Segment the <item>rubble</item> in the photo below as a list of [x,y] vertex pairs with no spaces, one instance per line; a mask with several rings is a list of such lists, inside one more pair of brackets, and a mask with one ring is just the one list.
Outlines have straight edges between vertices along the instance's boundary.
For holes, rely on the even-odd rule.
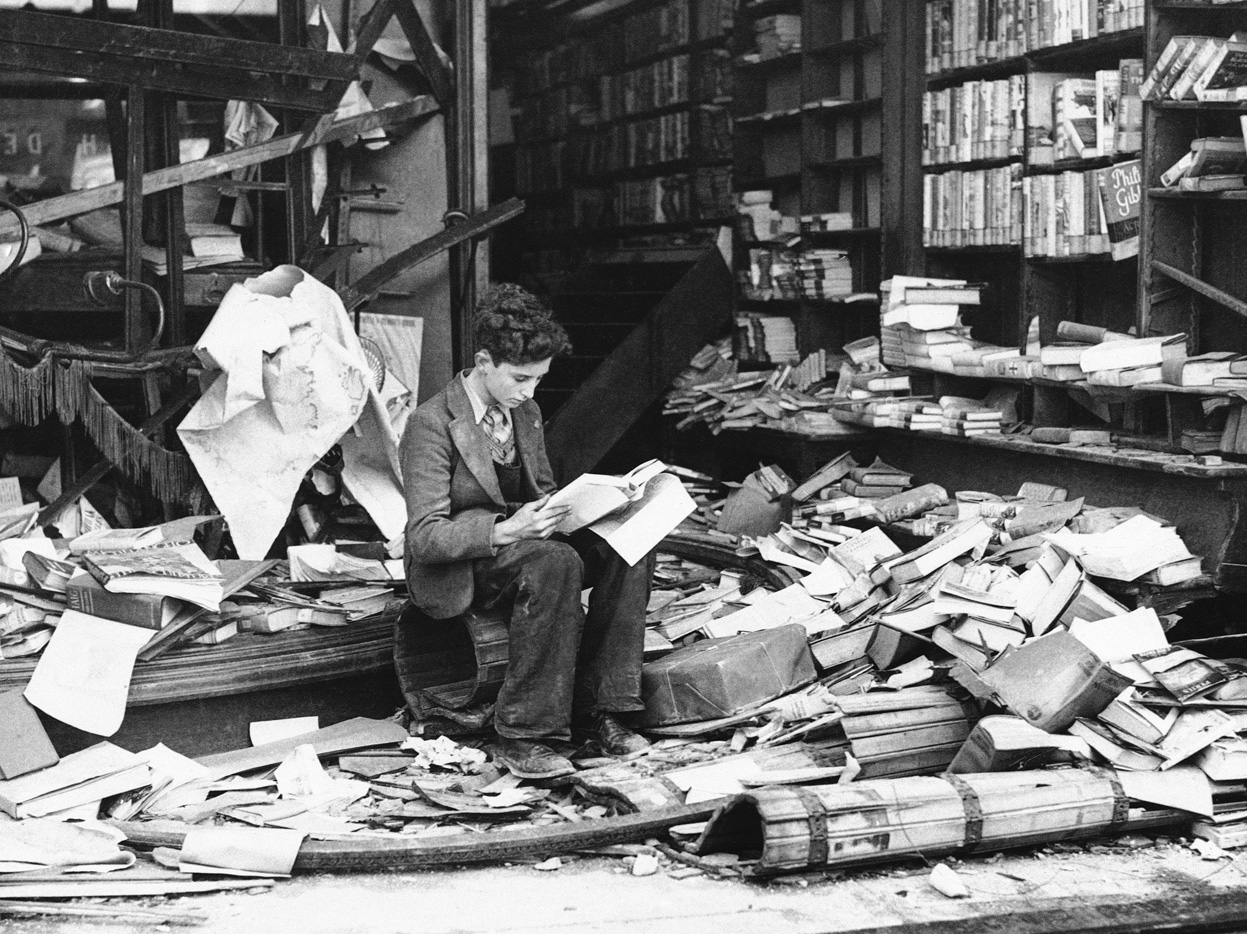
[[[550,788],[520,781],[490,760],[488,734],[465,719],[452,737],[436,719],[352,720],[193,760],[161,746],[108,758],[108,768],[67,776],[77,759],[50,761],[19,695],[3,696],[18,714],[6,722],[0,800],[11,818],[1,825],[0,898],[72,897],[92,892],[177,892],[231,882],[228,873],[250,873],[248,884],[304,871],[507,861],[554,872],[576,853],[612,851],[634,876],[761,878],[775,873],[848,870],[907,857],[976,852],[1172,827],[1225,850],[1247,841],[1243,756],[1247,667],[1171,641],[1182,622],[1144,603],[1129,587],[1149,578],[1163,590],[1165,569],[1200,564],[1171,526],[1138,510],[1101,509],[1054,487],[1028,483],[1013,496],[941,489],[880,461],[861,465],[842,455],[801,483],[769,464],[736,487],[687,469],[671,468],[698,505],[660,554],[648,611],[646,670],[653,696],[673,697],[677,677],[702,704],[651,705],[645,727],[655,745],[625,763],[571,748],[578,774]],[[222,595],[216,610],[180,603],[171,624],[146,636],[164,650],[229,623],[245,638],[278,638],[293,629],[342,630],[397,613],[403,581],[381,576],[393,559],[382,541],[369,554],[323,542],[284,561],[209,561]],[[83,550],[17,524],[7,553],[29,577],[5,586],[12,629],[63,627],[74,577],[91,572]],[[196,516],[197,526],[151,527],[112,536],[131,554],[181,540],[204,554],[218,520]],[[23,813],[12,790],[103,782],[62,808]],[[109,868],[108,887],[64,870],[84,859]],[[681,556],[680,544],[717,555],[715,562]],[[90,847],[55,846],[68,827]],[[14,867],[46,866],[38,880]],[[940,872],[940,892],[961,891]]]

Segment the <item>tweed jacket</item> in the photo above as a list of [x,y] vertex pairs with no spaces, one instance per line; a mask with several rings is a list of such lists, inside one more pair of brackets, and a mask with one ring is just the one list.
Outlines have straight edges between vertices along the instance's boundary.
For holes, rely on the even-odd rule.
[[[476,423],[465,388],[457,374],[443,390],[415,410],[403,435],[400,451],[407,511],[405,567],[412,604],[434,619],[456,616],[468,608],[473,600],[473,560],[495,555],[491,540],[494,523],[514,512],[522,503],[506,503],[503,497],[483,426]],[[556,489],[546,450],[539,406],[530,399],[511,411],[513,435],[521,464],[521,483],[527,502]]]

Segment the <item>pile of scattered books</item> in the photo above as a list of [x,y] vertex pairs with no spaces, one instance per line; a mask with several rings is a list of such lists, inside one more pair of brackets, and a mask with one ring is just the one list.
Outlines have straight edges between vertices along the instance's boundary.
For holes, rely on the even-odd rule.
[[[760,735],[763,745],[799,737],[860,767],[860,778],[936,773],[959,758],[961,771],[1016,767],[1024,747],[1037,763],[1101,756],[1115,766],[1126,760],[1097,735],[1114,729],[1096,718],[1129,684],[1117,671],[1150,664],[1143,655],[1165,649],[1153,681],[1138,680],[1137,688],[1153,687],[1174,660],[1162,635],[1174,618],[1162,619],[1146,607],[1131,608],[1109,593],[1127,581],[1164,586],[1201,580],[1200,559],[1190,554],[1174,529],[1136,509],[1095,509],[1055,487],[1029,482],[1014,497],[966,491],[951,498],[939,487],[910,488],[911,478],[885,464],[856,465],[847,453],[832,460],[799,485],[774,468],[757,472],[730,496],[753,504],[733,511],[732,520],[753,531],[739,536],[739,551],[766,560],[792,583],[776,590],[753,588],[737,571],[687,579],[672,592],[655,596],[651,624],[657,635],[676,645],[795,625],[804,627],[823,690],[850,703],[831,702],[832,710],[812,711],[798,703],[782,728],[736,735],[743,744]],[[1232,731],[1216,734],[1228,741],[1204,756],[1217,767],[1247,769],[1247,754],[1230,742]],[[1200,658],[1208,683],[1241,685],[1246,698],[1247,671]],[[1010,724],[987,723],[978,733],[968,696],[987,697],[1009,716]],[[928,694],[940,672],[949,673],[968,695]],[[890,708],[882,695],[865,695],[859,708],[851,700],[873,684],[902,690]],[[861,485],[892,480],[900,491],[884,498],[864,497]],[[1152,690],[1146,702],[1172,706],[1177,700]],[[920,543],[904,551],[893,538],[908,534]],[[779,504],[785,498],[793,502],[792,520],[784,522]],[[1184,757],[1199,750],[1181,745]]]
[[[37,535],[6,540],[5,554],[19,554],[25,578],[3,593],[8,608],[0,619],[0,652],[7,658],[38,655],[50,641],[58,621],[66,611],[153,631],[139,657],[153,658],[178,644],[215,645],[248,631],[269,633],[314,625],[339,627],[394,607],[394,564],[352,556],[328,544],[292,546],[289,562],[210,560],[193,539],[195,528],[220,517],[196,517],[135,529],[97,529],[66,542]],[[320,587],[299,589],[298,581],[318,581]]]
[[823,385],[836,358],[829,359],[825,351],[814,352],[796,365],[783,365],[771,371],[737,373],[729,341],[706,346],[675,380],[664,401],[663,414],[681,417],[676,429],[683,430],[703,422],[714,432],[762,427],[791,428],[793,419],[803,415],[826,414],[833,404],[833,386]]

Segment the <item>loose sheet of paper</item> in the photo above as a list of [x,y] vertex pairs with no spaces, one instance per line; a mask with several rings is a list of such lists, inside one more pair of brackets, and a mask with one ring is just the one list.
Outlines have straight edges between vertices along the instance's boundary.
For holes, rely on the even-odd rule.
[[320,728],[319,716],[309,716],[261,721],[254,721],[249,724],[249,737],[253,747],[283,739],[289,738],[316,731]]
[[146,644],[152,633],[147,629],[95,617],[72,610],[66,610],[45,649],[24,693],[30,703],[54,718],[86,732],[108,737],[116,732],[124,718],[132,673],[138,651]]
[[832,558],[828,558],[799,582],[806,590],[810,594],[814,596],[830,596],[836,594],[853,583],[854,577],[845,567]]
[[1155,678],[1133,656],[1169,647],[1169,642],[1155,610],[1149,607],[1142,607],[1124,615],[1091,622],[1075,618],[1069,626],[1069,631],[1101,659],[1118,672],[1134,680],[1136,684],[1156,685]]
[[23,502],[20,486],[20,481],[18,477],[0,477],[0,511],[6,510],[21,506]]
[[1213,818],[1213,804],[1212,787],[1207,776],[1196,766],[1179,765],[1166,771],[1139,771],[1117,770],[1116,774],[1127,797],[1164,807],[1180,809]]
[[766,593],[764,598],[745,609],[708,621],[702,628],[712,637],[729,636],[744,632],[764,630],[814,616],[827,608],[827,603],[814,599],[800,583],[795,583],[779,591]]
[[1106,532],[1079,534],[1063,529],[1044,537],[1063,551],[1077,558],[1087,573],[1117,580],[1130,581],[1165,564],[1190,557],[1190,553],[1175,529],[1161,525],[1147,516],[1138,515]]
[[354,425],[376,391],[366,358],[337,293],[294,266],[282,266],[230,289],[195,349],[211,382],[177,431],[220,511],[225,513],[240,559],[262,559],[286,520],[296,491],[307,470]]
[[305,834],[294,830],[195,826],[188,831],[182,845],[179,868],[184,872],[199,872],[234,875],[289,876]]

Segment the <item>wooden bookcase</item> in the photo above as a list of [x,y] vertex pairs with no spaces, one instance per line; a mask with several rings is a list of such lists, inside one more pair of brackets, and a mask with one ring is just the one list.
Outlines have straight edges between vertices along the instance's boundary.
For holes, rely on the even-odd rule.
[[499,69],[510,74],[511,103],[515,117],[514,192],[528,203],[518,237],[519,259],[529,284],[544,294],[556,291],[566,274],[580,264],[593,249],[649,239],[687,239],[731,221],[730,126],[727,108],[731,95],[727,40],[735,6],[728,0],[642,0],[584,19],[574,11],[527,35],[528,50],[504,59],[516,37],[496,35],[493,51]]
[[[1187,333],[1189,353],[1217,350],[1242,350],[1247,344],[1247,274],[1243,246],[1247,231],[1247,194],[1241,191],[1191,193],[1159,188],[1159,175],[1187,151],[1193,138],[1209,136],[1240,136],[1247,104],[1147,101],[1144,106],[1146,147],[1143,169],[1142,229],[1139,280],[1139,324],[1141,333]],[[1247,27],[1247,3],[1174,2],[1170,0],[1154,0],[1149,6],[1147,28],[1147,60],[1149,68],[1173,35],[1206,35],[1224,38]]]
[[[1003,182],[1012,231],[993,241],[928,246],[924,271],[930,275],[963,278],[990,284],[984,305],[971,319],[975,337],[1006,346],[1024,346],[1031,319],[1038,318],[1041,342],[1054,341],[1057,322],[1065,319],[1125,330],[1134,323],[1136,261],[1115,261],[1107,254],[1067,249],[1063,243],[1048,252],[1028,248],[1027,236],[1032,225],[1028,218],[1044,185],[1065,183],[1071,173],[1080,173],[1080,185],[1094,195],[1091,172],[1138,157],[1138,150],[1103,157],[1054,159],[1043,144],[1051,128],[1051,89],[1056,78],[1066,75],[1094,76],[1097,70],[1117,69],[1120,59],[1143,58],[1143,28],[1124,28],[1053,45],[1042,44],[1051,40],[1031,24],[1029,37],[1025,31],[988,60],[928,71],[926,86],[929,93],[975,90],[984,81],[1008,88],[1008,109],[1013,131],[1005,144],[965,161],[930,163],[923,167],[928,178],[962,172],[967,182],[976,176]],[[927,18],[927,57],[938,62],[939,27]],[[936,14],[946,4],[928,3],[928,12]]]
[[[886,149],[900,150],[902,123],[885,119],[886,113],[898,111],[904,83],[885,67],[885,60],[902,58],[904,5],[871,0],[763,0],[742,6],[732,44],[735,64],[733,112],[734,186],[737,192],[771,191],[773,208],[790,219],[835,212],[852,214],[851,227],[821,231],[802,221],[798,251],[828,249],[846,251],[852,267],[853,292],[877,292],[883,269],[885,190],[898,188],[884,177],[898,165],[884,160]],[[803,356],[822,347],[833,348],[873,330],[878,303],[805,297],[760,300],[741,297],[741,311],[790,315],[796,326],[798,352]],[[800,16],[800,48],[772,56],[759,51],[756,35],[775,16]],[[749,224],[738,227],[737,264],[741,272],[749,267],[751,250],[777,251],[787,235],[758,240]]]

